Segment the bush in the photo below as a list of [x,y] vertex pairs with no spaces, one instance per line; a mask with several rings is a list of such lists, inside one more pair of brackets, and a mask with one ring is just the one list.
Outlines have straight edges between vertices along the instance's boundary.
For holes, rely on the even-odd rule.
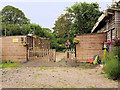
[[104,69],[109,78],[114,79],[120,78],[120,57],[119,59],[120,48],[114,48],[109,54],[104,57],[106,57],[105,60],[105,64]]

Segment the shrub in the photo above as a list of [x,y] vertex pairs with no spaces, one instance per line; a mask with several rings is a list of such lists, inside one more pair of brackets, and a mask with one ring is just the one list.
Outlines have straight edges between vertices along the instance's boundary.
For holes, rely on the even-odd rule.
[[114,79],[120,78],[120,57],[119,59],[120,48],[114,48],[109,54],[105,56],[105,64],[104,69],[109,78]]

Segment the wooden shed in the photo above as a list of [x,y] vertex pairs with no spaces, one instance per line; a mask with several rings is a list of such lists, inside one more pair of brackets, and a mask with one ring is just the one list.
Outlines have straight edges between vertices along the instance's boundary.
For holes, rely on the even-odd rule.
[[[44,49],[50,49],[50,43],[49,39],[44,39],[46,38],[40,39],[38,36],[39,41],[45,40],[45,41],[41,43],[36,43],[35,40],[36,42],[36,38],[31,36],[8,36],[4,37],[0,37],[2,38],[2,61],[6,61],[19,62],[24,62],[28,61],[28,53],[29,55],[28,50],[30,49],[34,49],[37,45],[39,49],[40,48],[44,46]],[[29,43],[28,46],[24,46],[23,43],[23,41],[27,41],[25,42]],[[47,41],[47,43],[44,42]]]
[[107,33],[107,40],[108,40],[112,41],[110,40],[114,39],[114,37],[118,36],[116,37],[120,37],[120,9],[114,9],[110,8],[112,9],[108,9],[103,13],[105,14],[102,14],[99,18],[97,22],[91,31],[93,33],[103,33],[103,32]]
[[101,59],[102,57],[103,52],[101,42],[105,40],[106,40],[106,33],[100,33],[98,34],[90,34],[80,35],[76,35],[76,38],[79,39],[79,42],[76,46],[76,60],[79,62],[88,62],[88,60],[92,58],[96,55],[99,55]]

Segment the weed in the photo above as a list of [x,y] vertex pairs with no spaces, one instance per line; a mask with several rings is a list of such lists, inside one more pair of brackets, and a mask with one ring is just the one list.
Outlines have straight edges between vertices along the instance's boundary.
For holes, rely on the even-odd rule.
[[17,85],[21,85],[19,82]]
[[120,78],[120,47],[116,48],[113,47],[112,51],[110,52],[109,53],[109,54],[104,55],[105,59],[104,72],[105,70],[106,74],[108,74],[108,77],[114,79]]
[[71,88],[78,88],[75,86],[71,86]]
[[59,80],[62,80],[62,78],[59,78]]
[[55,63],[58,63],[62,61],[65,60],[65,57],[60,60]]
[[0,63],[0,68],[13,67],[21,67],[17,65],[20,63],[16,62],[5,62],[1,64]]
[[92,73],[87,73],[90,75],[92,75]]
[[49,85],[49,87],[52,87],[52,85]]
[[67,86],[69,84],[63,84],[63,86]]
[[7,73],[9,71],[3,71],[3,73]]
[[42,84],[40,84],[44,87],[48,85]]
[[106,74],[104,72],[100,72],[100,74]]
[[57,72],[59,71],[53,70],[51,71],[53,72]]
[[68,70],[63,70],[65,72]]
[[40,85],[36,86],[39,87],[40,87]]
[[89,69],[91,67],[89,66],[81,66],[79,70],[85,69]]
[[97,72],[97,71],[98,70],[94,71]]
[[56,82],[62,82],[60,80]]
[[35,78],[39,76],[40,75],[42,75],[40,73],[34,76]]
[[0,77],[1,80],[3,77]]
[[96,88],[93,86],[88,86],[88,88]]
[[46,67],[41,67],[38,71],[44,70],[48,70],[50,68]]

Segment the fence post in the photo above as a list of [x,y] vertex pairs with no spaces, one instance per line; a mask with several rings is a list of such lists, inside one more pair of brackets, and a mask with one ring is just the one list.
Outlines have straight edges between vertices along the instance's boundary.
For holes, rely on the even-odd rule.
[[54,60],[56,63],[56,49],[54,49]]

